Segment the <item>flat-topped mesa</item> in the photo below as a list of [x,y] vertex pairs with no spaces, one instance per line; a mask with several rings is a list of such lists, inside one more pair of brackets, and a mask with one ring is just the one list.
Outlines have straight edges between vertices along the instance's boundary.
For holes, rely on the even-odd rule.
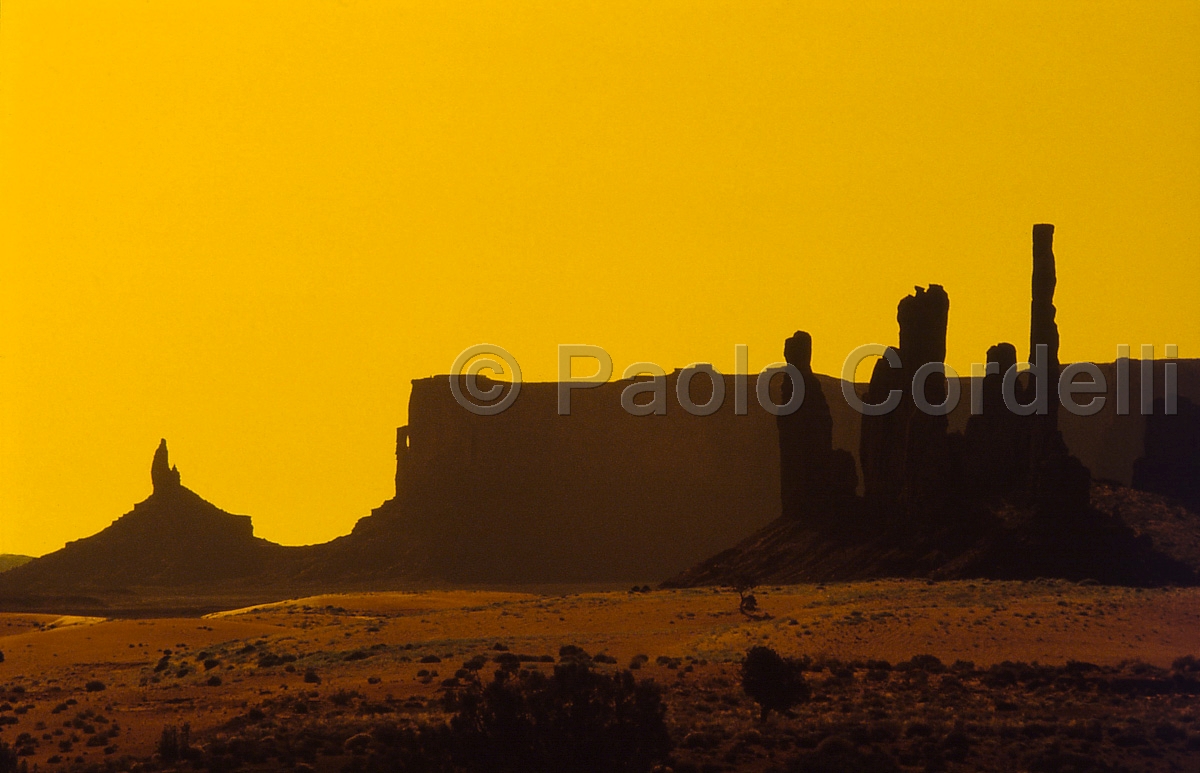
[[[832,520],[845,513],[845,505],[853,500],[857,483],[857,474],[853,458],[848,452],[833,449],[833,421],[829,406],[820,384],[811,367],[812,339],[808,332],[798,331],[786,341],[784,348],[785,360],[799,371],[803,382],[803,401],[799,409],[789,414],[777,416],[780,458],[781,509],[784,517],[817,523]],[[795,389],[791,377],[784,374],[781,393],[782,405],[791,402]]]
[[167,492],[179,488],[181,484],[181,477],[177,468],[170,465],[167,446],[165,438],[160,440],[160,443],[154,454],[151,469],[151,476],[154,493]]

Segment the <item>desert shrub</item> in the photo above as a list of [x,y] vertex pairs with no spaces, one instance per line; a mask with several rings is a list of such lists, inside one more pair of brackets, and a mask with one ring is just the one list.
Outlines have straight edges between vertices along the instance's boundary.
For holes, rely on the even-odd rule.
[[106,685],[102,682],[98,680],[87,681],[85,685],[85,690],[88,692],[98,692],[106,689]]
[[216,667],[220,665],[220,660],[213,658],[208,658],[203,661],[203,666],[206,671],[211,670]]
[[476,655],[463,663],[463,669],[470,671],[479,671],[487,664],[487,658],[482,655]]
[[914,655],[907,663],[899,664],[897,667],[902,669],[923,671],[930,674],[937,674],[944,673],[947,669],[941,660],[935,656],[927,654]]
[[645,771],[666,757],[671,745],[665,719],[666,708],[661,689],[650,680],[637,681],[629,670],[618,674],[595,673],[585,661],[572,659],[557,666],[550,677],[540,672],[523,672],[517,677],[500,670],[486,687],[477,682],[447,697],[447,707],[457,712],[450,722],[455,762],[470,770],[580,772]]
[[206,680],[206,685],[212,687],[218,687],[222,685],[222,681],[220,677],[216,675],[212,675],[209,679]]
[[330,696],[330,701],[336,706],[341,707],[345,707],[349,705],[356,699],[362,697],[359,692],[351,690],[340,689]]
[[320,677],[314,668],[307,668],[303,676],[304,683],[319,684],[321,681]]
[[[1200,671],[1200,661],[1194,655],[1188,655],[1175,659],[1172,664],[1172,669],[1176,671],[1187,672],[1196,672]],[[0,662],[3,662],[2,654],[0,654]]]
[[442,659],[436,655],[431,655],[422,656],[418,662],[425,664],[439,663],[442,662]]
[[0,663],[3,663],[4,661],[4,655],[2,651],[0,651]]
[[278,654],[266,652],[260,654],[257,660],[258,667],[263,668],[271,667],[293,663],[297,660],[296,656],[291,654]]
[[559,654],[560,660],[567,661],[576,660],[584,662],[589,661],[590,657],[588,653],[580,647],[576,645],[565,645],[560,647]]
[[788,714],[791,708],[809,698],[810,690],[802,675],[799,665],[795,660],[783,658],[770,647],[757,646],[749,650],[741,668],[742,686],[747,695],[756,701],[761,707],[761,718],[764,722],[771,711]]
[[513,671],[519,668],[520,664],[520,660],[518,656],[508,652],[504,652],[494,657],[493,660],[502,670]]

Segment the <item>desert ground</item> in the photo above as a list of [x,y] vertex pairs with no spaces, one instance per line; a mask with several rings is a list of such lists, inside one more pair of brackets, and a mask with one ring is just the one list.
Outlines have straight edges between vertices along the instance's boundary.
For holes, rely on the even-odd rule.
[[[609,591],[558,595],[493,591],[441,591],[318,596],[223,612],[202,618],[129,620],[21,614],[0,614],[0,738],[30,770],[248,769],[371,770],[383,728],[443,726],[452,712],[442,698],[475,679],[487,684],[496,668],[547,673],[582,649],[595,672],[624,671],[661,685],[672,749],[657,765],[662,771],[895,770],[1196,771],[1200,769],[1200,670],[1193,656],[1200,655],[1200,588],[1132,589],[1048,580],[1029,583],[986,581],[932,583],[894,581],[756,588],[757,614],[738,612],[738,595],[727,589]],[[797,660],[812,694],[789,715],[761,712],[741,687],[740,662],[758,644]]]

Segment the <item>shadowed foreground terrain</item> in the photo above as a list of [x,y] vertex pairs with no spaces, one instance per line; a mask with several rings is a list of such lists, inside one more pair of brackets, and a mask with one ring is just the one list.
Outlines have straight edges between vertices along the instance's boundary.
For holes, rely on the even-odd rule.
[[[547,685],[563,691],[596,689],[595,695],[638,696],[619,728],[629,766],[608,758],[606,769],[737,770],[1004,770],[1141,771],[1192,770],[1200,752],[1200,674],[1194,658],[1200,637],[1200,588],[1135,589],[1066,583],[888,581],[758,588],[756,616],[738,613],[738,595],[721,589],[603,593],[556,596],[461,591],[320,596],[190,619],[114,620],[11,614],[0,617],[0,741],[17,760],[44,770],[401,770],[419,750],[420,770],[514,769],[472,756],[476,742],[497,727],[471,705]],[[754,645],[764,645],[794,660],[811,694],[789,716],[773,712],[762,722],[759,706],[742,690],[738,664]],[[512,745],[514,758],[533,771],[555,747]],[[577,754],[557,769],[591,769]],[[607,736],[585,734],[571,741],[573,749]],[[571,727],[592,727],[587,720],[553,715]],[[531,717],[547,709],[520,703]],[[498,670],[506,687],[491,687]]]

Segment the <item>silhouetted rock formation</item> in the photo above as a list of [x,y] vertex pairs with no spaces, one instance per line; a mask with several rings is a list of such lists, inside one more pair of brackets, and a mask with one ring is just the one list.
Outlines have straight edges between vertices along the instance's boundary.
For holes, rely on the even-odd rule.
[[[1056,282],[1055,258],[1052,251],[1053,225],[1039,224],[1033,228],[1033,264],[1030,339],[1030,362],[1039,365],[1037,353],[1040,346],[1045,346],[1047,353],[1045,366],[1041,374],[1033,374],[1030,398],[1037,399],[1037,390],[1041,387],[1046,410],[1031,415],[1030,444],[1030,488],[1035,501],[1044,511],[1070,515],[1082,512],[1089,504],[1090,474],[1080,461],[1070,454],[1058,426],[1059,404],[1059,335],[1053,298]],[[1044,377],[1046,382],[1043,386],[1037,382]]]
[[1034,411],[1024,416],[1016,414],[1003,401],[1003,383],[1016,361],[1015,347],[1005,342],[988,350],[988,363],[996,363],[996,372],[985,376],[983,384],[983,414],[969,417],[965,435],[966,457],[961,464],[976,498],[1000,497],[1041,508],[1044,521],[1079,515],[1089,504],[1090,472],[1070,451],[1059,428],[1059,334],[1053,297],[1056,285],[1056,267],[1052,249],[1053,225],[1034,225],[1029,361],[1034,366],[1013,384],[1011,398]]
[[1200,514],[1200,408],[1186,397],[1179,396],[1176,415],[1167,415],[1165,402],[1161,399],[1154,401],[1154,413],[1146,418],[1144,455],[1135,462],[1132,483],[1135,488],[1176,498],[1194,512]]
[[[781,513],[775,418],[756,404],[754,377],[747,379],[749,415],[735,416],[735,377],[724,375],[725,401],[718,412],[704,417],[689,415],[675,402],[679,373],[666,376],[667,415],[634,416],[621,409],[621,392],[633,383],[624,379],[573,392],[570,417],[557,415],[557,383],[524,382],[519,401],[494,417],[474,415],[455,402],[445,376],[413,380],[405,445],[397,451],[405,470],[398,475],[398,495],[360,522],[346,540],[347,550],[388,562],[386,573],[457,583],[595,582],[599,581],[644,582],[667,577],[764,526]],[[371,560],[340,562],[347,578],[380,577]],[[708,378],[698,375],[690,384],[694,403],[706,404],[712,391]],[[805,399],[820,400],[819,385]]]
[[166,441],[161,442],[155,454],[151,470],[154,493],[96,535],[69,543],[65,547],[0,575],[0,599],[38,607],[54,608],[65,603],[94,608],[135,596],[138,589],[154,589],[155,594],[170,591],[173,596],[210,596],[233,590],[262,592],[262,586],[295,575],[300,559],[310,551],[306,548],[288,548],[254,537],[250,518],[222,511],[180,484],[178,471],[167,466]]
[[[748,576],[760,583],[863,578],[897,574],[938,578],[985,577],[1012,579],[1051,576],[1132,584],[1193,583],[1200,577],[1200,565],[1190,551],[1173,554],[1159,529],[1127,523],[1118,512],[1092,508],[1090,473],[1070,452],[1058,425],[1059,337],[1053,302],[1056,278],[1051,225],[1034,226],[1030,337],[1032,371],[1009,384],[1019,404],[1029,409],[1015,413],[1004,401],[1006,374],[1015,378],[1016,348],[1000,343],[987,352],[993,371],[982,380],[983,414],[968,418],[965,435],[948,433],[949,419],[939,409],[950,390],[939,366],[944,362],[949,300],[941,285],[919,288],[898,304],[899,345],[876,364],[864,399],[867,404],[882,405],[895,390],[901,399],[892,411],[863,417],[860,444],[866,507],[854,528],[833,529],[817,518],[783,518],[739,544],[666,583],[678,586],[727,582]],[[1195,458],[1195,428],[1183,422],[1166,429],[1166,416],[1148,424],[1147,457],[1138,467],[1141,478],[1158,481],[1161,489],[1182,490],[1197,480],[1194,469],[1177,460]],[[820,460],[825,436],[819,413],[793,430],[780,421],[780,441],[785,513],[803,513],[812,503],[794,500],[821,495],[820,464],[788,478],[806,441]],[[806,362],[812,341],[800,333],[787,343],[799,362]]]
[[988,372],[982,380],[982,413],[970,416],[965,429],[966,455],[963,465],[964,475],[981,498],[992,498],[1023,490],[1026,482],[1028,445],[1027,422],[1006,407],[1003,397],[1003,383],[1005,374],[1016,365],[1016,349],[1011,343],[1001,343],[989,348],[987,354]]
[[151,478],[154,492],[164,492],[172,490],[181,485],[181,479],[179,471],[169,464],[167,444],[165,438],[160,440],[160,443],[154,454],[151,467]]
[[[784,345],[785,360],[799,371],[803,380],[803,401],[799,410],[776,417],[779,437],[781,502],[783,518],[802,519],[812,522],[828,522],[846,514],[846,508],[854,499],[857,486],[857,471],[853,456],[845,450],[835,450],[833,444],[833,418],[820,382],[811,368],[812,340],[808,333],[798,330]],[[784,374],[781,392],[781,403],[786,405],[793,399],[794,389],[791,376]]]
[[[944,364],[949,305],[949,299],[942,285],[931,284],[928,289],[917,287],[914,293],[901,300],[897,311],[900,345],[896,353],[902,366],[894,369],[885,356],[875,364],[866,398],[868,404],[881,405],[895,389],[901,392],[898,408],[882,415],[863,417],[860,453],[867,504],[876,517],[891,519],[909,519],[932,515],[949,489],[947,477],[950,467],[947,433],[948,421],[945,415],[931,415],[919,409],[912,394],[914,377],[919,369],[930,363]],[[929,405],[936,406],[945,403],[947,389],[944,373],[934,372],[925,379],[923,395]]]

